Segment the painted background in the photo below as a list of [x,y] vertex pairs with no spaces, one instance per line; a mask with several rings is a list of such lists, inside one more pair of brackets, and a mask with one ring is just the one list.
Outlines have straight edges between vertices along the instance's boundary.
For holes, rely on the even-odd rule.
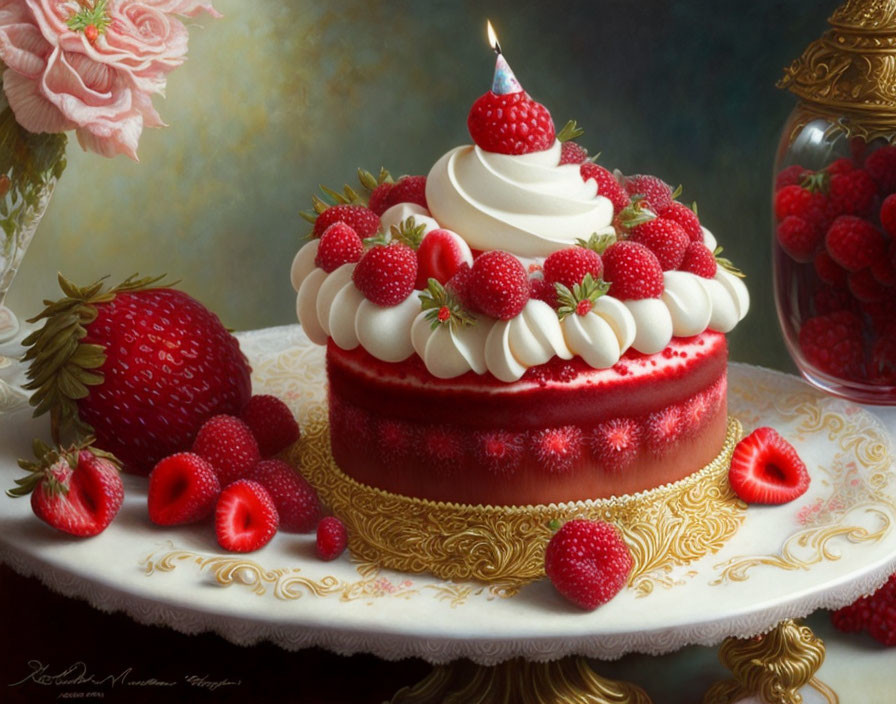
[[308,228],[298,216],[320,183],[336,187],[354,179],[355,169],[387,167],[395,174],[424,173],[448,148],[469,141],[464,121],[471,102],[489,87],[494,59],[484,38],[485,17],[491,17],[512,67],[528,92],[550,109],[558,126],[573,117],[587,130],[582,142],[609,168],[657,174],[672,184],[684,184],[683,201],[698,201],[701,218],[746,273],[753,298],[752,312],[730,337],[732,359],[792,369],[777,328],[770,283],[770,191],[772,162],[780,129],[795,100],[774,87],[784,67],[823,31],[836,2],[779,1],[733,2],[594,0],[570,2],[434,2],[342,0],[337,4],[302,0],[214,0],[224,19],[192,22],[189,61],[170,76],[166,98],[155,101],[169,127],[145,131],[139,147],[140,163],[83,153],[73,139],[69,147],[69,165],[7,300],[18,313],[35,314],[43,297],[57,297],[56,271],[84,284],[106,273],[115,281],[137,271],[145,275],[165,272],[237,330],[295,322],[294,295],[288,281],[289,264]]

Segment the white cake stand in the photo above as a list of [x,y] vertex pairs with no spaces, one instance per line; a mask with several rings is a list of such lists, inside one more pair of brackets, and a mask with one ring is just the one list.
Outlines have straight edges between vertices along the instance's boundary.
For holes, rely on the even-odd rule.
[[[212,631],[239,645],[268,640],[289,650],[318,646],[343,654],[367,652],[389,660],[416,656],[438,665],[466,659],[475,664],[439,668],[419,686],[396,695],[395,701],[440,701],[450,692],[474,682],[495,694],[509,680],[524,681],[527,689],[543,687],[542,700],[572,701],[563,687],[583,688],[594,701],[649,701],[638,688],[598,679],[576,655],[610,661],[631,652],[661,655],[692,645],[722,645],[724,662],[735,669],[758,658],[747,650],[756,634],[769,633],[760,651],[788,672],[803,666],[804,702],[837,700],[813,679],[813,636],[792,622],[820,608],[839,608],[876,589],[896,568],[896,477],[889,434],[875,417],[850,403],[824,397],[793,377],[733,363],[730,370],[730,409],[748,429],[760,424],[773,425],[794,442],[813,474],[811,489],[797,501],[779,507],[751,507],[741,528],[717,553],[683,567],[652,574],[639,590],[627,589],[596,611],[585,614],[562,600],[545,579],[510,595],[477,583],[449,583],[427,576],[391,572],[343,558],[326,564],[313,556],[313,537],[280,533],[264,549],[244,556],[221,551],[208,524],[170,530],[154,526],[147,520],[145,480],[125,476],[126,500],[119,516],[103,534],[87,540],[70,539],[34,519],[28,500],[0,496],[0,561],[64,594],[80,598],[105,611],[122,610],[140,623],[163,624],[185,633]],[[255,389],[278,394],[297,409],[322,400],[322,350],[311,345],[297,327],[243,334],[242,343],[253,364]],[[20,473],[14,458],[28,456],[32,436],[46,436],[47,425],[19,407],[0,417],[0,486],[9,488]],[[740,671],[738,684],[720,685],[705,701],[739,701],[758,688]],[[783,675],[766,667],[758,681],[779,683]],[[607,686],[603,699],[593,692]]]

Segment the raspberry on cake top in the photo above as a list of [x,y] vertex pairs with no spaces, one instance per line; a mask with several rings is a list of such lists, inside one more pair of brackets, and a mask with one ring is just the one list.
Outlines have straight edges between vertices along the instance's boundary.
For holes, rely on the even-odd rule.
[[311,341],[350,350],[360,346],[379,361],[398,363],[417,353],[432,376],[448,379],[472,372],[510,383],[553,358],[579,358],[595,369],[612,368],[630,349],[649,356],[664,350],[673,337],[691,337],[708,330],[727,334],[746,314],[750,298],[737,270],[719,256],[714,236],[701,225],[695,211],[676,201],[678,194],[657,177],[614,173],[588,160],[587,151],[573,140],[583,132],[571,121],[557,134],[549,112],[526,93],[499,52],[492,88],[473,103],[467,121],[474,144],[454,148],[438,160],[427,176],[407,176],[395,181],[384,169],[377,177],[359,170],[363,194],[346,185],[343,193],[325,190],[335,204],[314,198],[313,237],[296,255],[290,276],[297,293],[297,316]]

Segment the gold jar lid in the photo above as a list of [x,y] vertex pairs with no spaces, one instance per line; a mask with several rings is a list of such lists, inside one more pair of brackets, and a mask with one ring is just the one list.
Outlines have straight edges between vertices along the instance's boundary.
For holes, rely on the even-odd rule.
[[808,117],[813,116],[834,119],[852,136],[864,137],[867,141],[879,137],[891,138],[896,130],[896,0],[848,0],[827,19],[831,28],[815,41],[787,68],[777,85],[792,92],[802,100]]

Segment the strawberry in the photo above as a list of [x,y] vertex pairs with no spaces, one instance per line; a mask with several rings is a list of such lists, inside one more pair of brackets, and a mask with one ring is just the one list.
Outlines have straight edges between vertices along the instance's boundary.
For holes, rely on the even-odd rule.
[[394,184],[392,181],[385,181],[376,185],[370,193],[368,204],[368,208],[380,217],[390,206],[389,199],[389,195]]
[[266,458],[274,455],[290,446],[300,438],[300,429],[292,413],[284,402],[275,396],[263,394],[252,396],[242,411],[240,418],[249,428],[256,440],[261,456]]
[[551,285],[559,283],[569,288],[581,283],[586,274],[591,274],[594,279],[599,279],[603,272],[603,265],[599,254],[593,250],[578,245],[551,253],[545,260],[543,267],[544,280]]
[[812,259],[816,251],[822,242],[824,233],[820,230],[812,226],[799,216],[789,215],[777,224],[776,229],[777,240],[782,249],[793,259],[799,262],[806,262]]
[[355,263],[361,258],[364,249],[362,241],[354,229],[342,222],[336,222],[328,227],[321,236],[315,260],[315,265],[329,273],[346,263]]
[[629,235],[630,240],[644,245],[654,253],[664,271],[678,269],[683,259],[685,250],[690,243],[690,239],[685,231],[677,222],[661,217],[657,217],[632,228]]
[[678,223],[685,232],[689,238],[690,242],[696,242],[703,243],[703,230],[696,212],[690,208],[676,201],[672,201],[669,205],[661,210],[658,214],[658,216]]
[[316,216],[314,224],[312,235],[319,238],[331,225],[337,222],[342,222],[354,229],[360,238],[364,239],[374,236],[380,229],[381,225],[379,216],[368,207],[357,204],[336,204],[328,207]]
[[588,153],[586,149],[576,142],[570,140],[562,142],[561,151],[560,165],[569,164],[581,164],[588,160]]
[[693,273],[704,278],[713,278],[717,271],[717,262],[712,252],[701,242],[691,242],[685,250],[684,256],[679,267],[680,270]]
[[426,177],[421,175],[414,176],[404,176],[394,183],[385,198],[386,209],[394,205],[401,203],[414,203],[428,209],[428,206],[425,193],[426,185]]
[[465,308],[472,308],[469,297],[469,289],[472,272],[472,267],[464,261],[460,266],[456,272],[445,285],[445,289]]
[[867,596],[862,597],[852,604],[831,613],[832,623],[837,629],[846,632],[857,632],[865,629],[876,640],[885,646],[891,647],[896,646],[896,572],[878,590]]
[[114,453],[123,462],[125,470],[147,474],[161,458],[189,448],[202,422],[219,413],[238,413],[250,396],[250,369],[236,339],[227,331],[216,316],[187,294],[166,288],[148,288],[159,279],[130,279],[104,292],[101,282],[81,289],[60,276],[59,281],[66,297],[50,305],[32,321],[46,319],[44,326],[23,340],[28,349],[24,359],[30,361],[28,389],[35,390],[30,399],[37,415],[50,410],[53,433],[72,432],[84,436],[94,433],[97,446]]
[[622,470],[632,463],[639,453],[641,446],[641,429],[637,422],[629,418],[616,418],[600,424],[593,429],[589,436],[589,443],[596,461],[603,467],[612,472],[617,472]]
[[153,523],[166,526],[192,523],[203,519],[210,515],[221,491],[221,486],[217,475],[211,464],[201,457],[193,453],[183,452],[165,458],[158,463],[149,475],[147,503],[149,516]]
[[868,267],[879,257],[883,256],[886,249],[884,238],[878,230],[871,224],[859,217],[850,215],[843,215],[835,219],[826,233],[825,240],[825,246],[832,259],[841,266],[850,271],[855,271]]
[[789,502],[804,494],[809,487],[810,479],[806,466],[799,457],[794,447],[770,427],[760,427],[741,440],[734,449],[729,472],[729,482],[734,492],[747,503],[780,504]]
[[852,378],[862,378],[863,352],[861,337],[862,329],[861,321],[855,314],[847,311],[841,311],[806,319],[803,323],[798,336],[800,349],[808,361],[822,371],[839,377]]
[[609,246],[602,257],[604,268],[604,280],[611,282],[610,295],[618,299],[624,300],[650,298],[658,298],[664,290],[662,268],[654,253],[642,244],[628,241],[620,241]]
[[530,290],[530,298],[540,300],[546,303],[556,309],[558,306],[558,301],[556,287],[542,278],[532,278],[529,280]]
[[240,479],[226,486],[221,492],[215,508],[215,523],[216,535],[219,545],[226,550],[237,552],[250,552],[261,548],[273,538],[279,526],[279,516],[273,500],[263,485],[256,481],[245,479]]
[[214,469],[223,487],[237,480],[250,476],[254,467],[261,459],[258,445],[248,425],[238,418],[230,415],[217,415],[205,422],[200,429],[193,444],[192,451],[210,463]]
[[19,465],[30,474],[14,481],[18,486],[7,491],[8,496],[17,497],[31,493],[31,506],[36,516],[49,525],[63,532],[80,537],[94,536],[102,532],[116,516],[123,502],[124,490],[117,459],[111,454],[95,449],[84,443],[61,449],[53,449],[36,439],[33,444],[36,461],[19,460]]
[[433,278],[445,285],[457,272],[463,264],[472,265],[473,257],[470,249],[466,242],[457,234],[449,230],[438,229],[431,231],[424,236],[417,251],[418,271],[415,286],[417,290],[425,290],[429,278]]
[[312,486],[291,466],[285,462],[274,459],[260,461],[252,471],[251,479],[261,484],[268,492],[276,508],[279,518],[279,528],[287,532],[306,533],[314,530],[320,517],[321,509],[318,495]]
[[375,245],[363,255],[353,273],[352,278],[355,285],[368,300],[380,306],[393,306],[402,302],[413,292],[416,281],[418,268],[416,252],[406,244],[399,242]]
[[499,95],[489,91],[478,98],[474,103],[469,113],[467,123],[470,134],[476,145],[488,152],[517,155],[546,150],[555,142],[555,129],[550,114],[546,108],[532,99],[526,92],[520,91]]
[[607,198],[612,202],[614,215],[625,209],[630,204],[631,199],[612,172],[597,164],[587,161],[580,166],[580,173],[583,180],[594,179],[598,186],[598,194]]
[[852,214],[867,217],[871,211],[877,195],[877,186],[873,179],[866,171],[860,169],[847,172],[834,173],[830,178],[829,195],[831,212],[835,215],[846,214]]
[[512,475],[519,467],[524,449],[524,435],[507,431],[479,432],[474,438],[476,458],[493,474],[504,477]]
[[549,473],[562,474],[570,470],[575,463],[581,459],[583,448],[583,433],[577,426],[561,426],[563,427],[547,428],[532,433],[529,441],[532,452]]
[[877,185],[879,194],[883,197],[896,192],[896,146],[887,145],[877,149],[868,156],[864,164],[865,169]]
[[318,523],[317,530],[316,548],[318,556],[323,560],[328,561],[334,560],[343,553],[347,545],[347,532],[343,523],[337,517],[329,516],[324,518]]
[[649,175],[635,175],[624,178],[624,187],[629,196],[641,195],[653,212],[658,213],[668,207],[673,202],[673,192],[670,186],[657,177]]
[[896,237],[896,193],[886,196],[880,207],[879,218],[882,226],[886,233],[892,238]]
[[822,249],[815,256],[813,260],[813,266],[819,278],[824,282],[837,287],[845,286],[847,282],[847,271],[834,261],[826,251]]
[[470,302],[475,309],[491,317],[507,320],[516,316],[522,311],[529,298],[529,285],[526,270],[517,258],[507,252],[495,250],[483,253],[474,261],[470,276],[468,291]]
[[610,523],[580,519],[565,523],[552,537],[545,551],[545,572],[558,592],[572,603],[586,610],[592,610],[612,599],[626,584],[634,565],[631,553],[615,527]]

